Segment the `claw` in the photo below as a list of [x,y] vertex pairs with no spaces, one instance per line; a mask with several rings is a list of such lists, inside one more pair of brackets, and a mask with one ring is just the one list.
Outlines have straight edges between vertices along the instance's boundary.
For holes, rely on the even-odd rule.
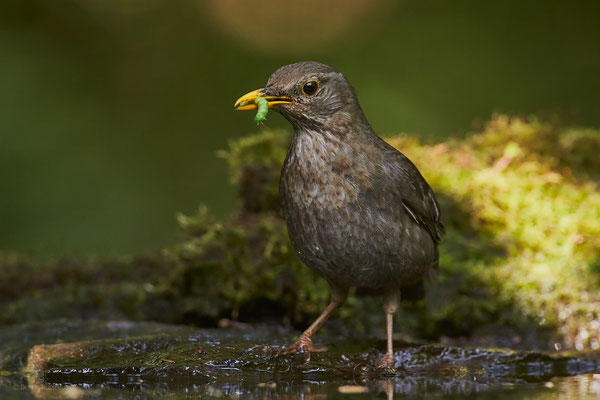
[[379,362],[378,364],[378,368],[383,369],[393,369],[395,365],[395,359],[392,354],[386,354]]
[[310,357],[311,353],[316,352],[323,352],[327,350],[326,346],[317,345],[313,345],[311,338],[308,336],[301,335],[298,339],[293,345],[284,347],[278,351],[277,355],[286,354],[290,354],[298,352],[301,352],[305,354],[305,360],[306,362],[310,361]]

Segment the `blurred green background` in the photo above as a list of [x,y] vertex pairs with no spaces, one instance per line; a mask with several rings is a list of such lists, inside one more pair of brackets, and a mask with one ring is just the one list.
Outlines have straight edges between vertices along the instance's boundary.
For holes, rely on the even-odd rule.
[[[0,17],[0,183],[0,250],[15,250],[37,255],[91,254],[104,255],[148,253],[175,242],[177,235],[176,212],[190,213],[202,202],[218,215],[226,215],[234,203],[235,193],[229,184],[225,162],[216,157],[216,150],[226,147],[228,140],[257,131],[251,113],[233,112],[233,102],[242,94],[263,86],[272,71],[284,64],[302,60],[319,60],[339,68],[350,80],[373,127],[383,135],[407,131],[428,142],[466,134],[497,111],[512,114],[559,115],[573,123],[593,127],[600,127],[600,5],[596,2],[493,0],[489,1],[441,0],[402,1],[372,0],[311,0],[306,2],[210,0],[203,1],[131,0],[4,0]],[[284,119],[271,112],[265,125],[289,128]]]

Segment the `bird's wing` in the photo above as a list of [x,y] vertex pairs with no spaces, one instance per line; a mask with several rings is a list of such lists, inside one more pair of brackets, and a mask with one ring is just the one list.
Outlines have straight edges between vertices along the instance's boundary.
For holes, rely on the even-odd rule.
[[390,146],[385,155],[390,158],[392,162],[386,163],[387,167],[387,173],[390,174],[396,183],[396,190],[394,194],[395,201],[399,201],[406,212],[414,221],[429,233],[435,243],[439,243],[445,232],[443,224],[441,223],[440,210],[432,190],[414,164],[405,156],[394,148]]

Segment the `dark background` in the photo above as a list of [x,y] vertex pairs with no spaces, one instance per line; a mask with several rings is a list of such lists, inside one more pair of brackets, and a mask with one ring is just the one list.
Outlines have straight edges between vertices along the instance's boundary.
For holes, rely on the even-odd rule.
[[[353,84],[369,120],[382,136],[406,131],[425,141],[440,141],[476,130],[496,112],[547,117],[557,115],[573,124],[600,127],[600,7],[597,2],[497,0],[487,1],[426,0],[420,1],[350,0],[341,1],[313,0],[304,2],[211,0],[201,1],[133,0],[4,0],[0,17],[0,250],[15,250],[39,256],[72,254],[109,255],[153,252],[177,239],[176,212],[192,213],[201,202],[221,217],[234,205],[235,193],[228,180],[225,162],[216,157],[216,151],[225,147],[228,140],[257,131],[250,112],[233,112],[233,103],[240,95],[263,86],[272,71],[284,64],[302,60],[317,60],[331,64],[343,72]],[[265,126],[290,128],[282,117],[270,112]]]

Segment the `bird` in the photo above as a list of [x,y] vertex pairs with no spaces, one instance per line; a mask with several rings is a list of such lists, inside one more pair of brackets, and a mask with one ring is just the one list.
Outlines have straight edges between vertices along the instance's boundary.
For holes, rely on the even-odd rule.
[[292,124],[294,133],[282,167],[279,187],[280,203],[290,240],[299,258],[304,264],[324,277],[331,287],[331,301],[315,321],[300,335],[294,344],[283,348],[280,354],[323,352],[326,347],[313,344],[312,337],[334,311],[345,303],[350,287],[374,291],[383,295],[383,309],[386,315],[387,350],[376,366],[388,369],[395,368],[393,345],[393,315],[398,310],[401,299],[416,299],[424,297],[424,283],[432,278],[439,267],[438,246],[444,234],[439,205],[433,191],[417,168],[408,158],[377,135],[366,118],[353,88],[343,74],[329,65],[314,61],[304,61],[283,66],[273,72],[264,88],[255,90],[239,98],[234,105],[235,110],[254,110],[258,98],[266,99],[269,108],[279,113]]

